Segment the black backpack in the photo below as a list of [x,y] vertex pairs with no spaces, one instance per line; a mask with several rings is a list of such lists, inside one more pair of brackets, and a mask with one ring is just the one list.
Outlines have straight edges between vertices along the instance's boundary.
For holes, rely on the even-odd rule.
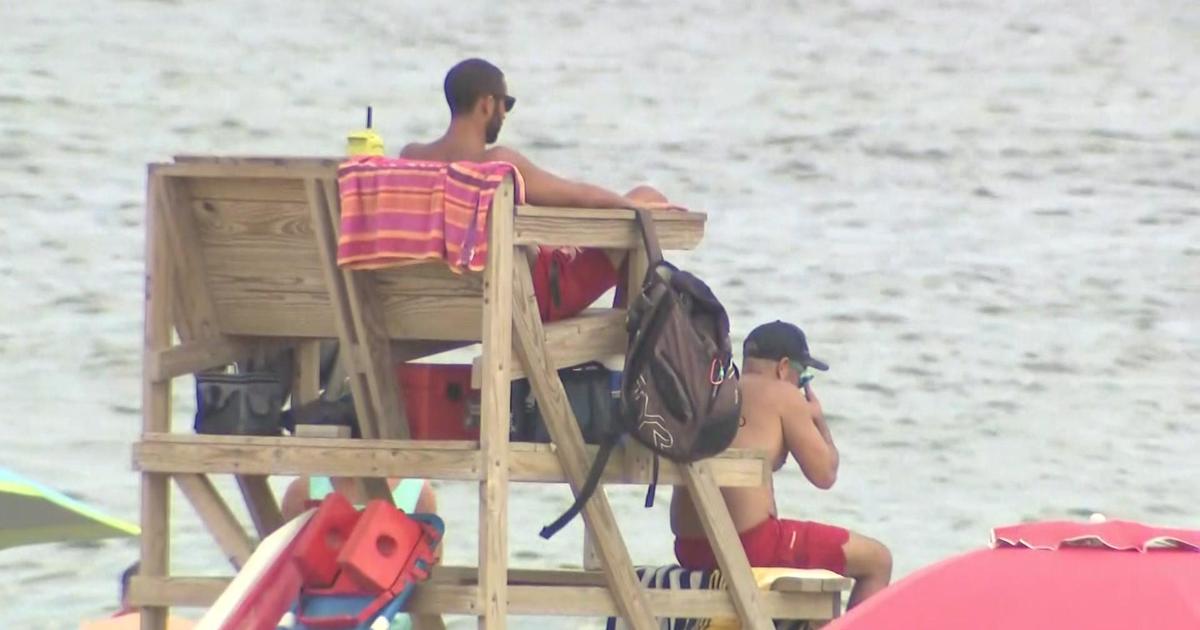
[[620,426],[603,441],[588,476],[573,505],[562,516],[541,530],[541,536],[548,539],[575,516],[594,492],[613,448],[626,432],[655,453],[652,482],[647,493],[646,506],[652,506],[657,479],[659,455],[680,463],[689,463],[718,454],[729,446],[738,431],[741,406],[739,374],[733,363],[729,319],[724,307],[701,279],[663,260],[653,220],[647,211],[639,210],[636,217],[644,238],[649,264],[640,292],[629,305],[627,322],[628,342],[620,396]]

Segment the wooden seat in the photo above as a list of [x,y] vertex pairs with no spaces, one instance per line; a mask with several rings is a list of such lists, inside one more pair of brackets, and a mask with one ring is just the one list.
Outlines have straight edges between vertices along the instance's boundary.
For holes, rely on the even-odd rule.
[[[335,265],[339,210],[335,159],[179,157],[174,162],[149,166],[146,227],[147,261],[143,434],[134,447],[134,464],[142,473],[142,565],[131,587],[131,599],[143,609],[144,628],[161,628],[169,605],[209,605],[229,580],[168,575],[169,480],[173,479],[236,568],[246,561],[256,545],[210,481],[210,474],[235,474],[260,538],[281,525],[278,506],[266,481],[268,475],[322,474],[362,478],[370,496],[391,500],[383,478],[397,476],[466,480],[479,482],[479,567],[460,570],[443,567],[413,595],[413,612],[475,614],[484,628],[504,628],[508,614],[620,615],[638,630],[656,628],[654,617],[694,609],[739,615],[746,627],[769,628],[768,615],[785,610],[791,595],[757,590],[717,486],[761,485],[771,474],[761,453],[731,451],[697,465],[664,465],[661,481],[689,487],[731,587],[727,593],[649,593],[638,585],[605,493],[598,492],[582,512],[599,558],[599,572],[570,571],[539,575],[545,583],[527,583],[529,575],[508,567],[507,500],[510,482],[566,482],[578,491],[591,460],[555,369],[624,353],[623,310],[597,310],[544,326],[538,317],[524,246],[563,245],[630,250],[630,277],[640,280],[646,262],[632,212],[514,206],[511,180],[499,189],[489,220],[489,260],[485,272],[454,274],[439,262],[368,271],[346,271]],[[363,439],[215,436],[170,431],[171,379],[244,359],[262,348],[295,347],[300,358],[292,403],[317,395],[316,344],[326,338],[340,341]],[[393,371],[394,363],[477,342],[484,348],[474,370],[482,395],[480,441],[439,442],[411,441]],[[521,376],[528,377],[554,444],[508,443],[509,383]],[[704,235],[704,214],[665,211],[654,216],[664,249],[694,249]],[[650,466],[644,449],[629,448],[611,460],[604,483],[646,483]],[[438,617],[422,616],[417,622],[437,627]],[[476,577],[469,583],[457,578],[464,571]]]

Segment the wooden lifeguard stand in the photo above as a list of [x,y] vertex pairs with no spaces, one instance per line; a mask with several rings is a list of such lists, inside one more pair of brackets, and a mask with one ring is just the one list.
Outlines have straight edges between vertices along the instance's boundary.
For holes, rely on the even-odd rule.
[[[633,212],[514,206],[512,181],[502,184],[491,211],[489,259],[484,273],[456,275],[439,262],[365,272],[340,270],[335,261],[339,210],[335,159],[176,157],[174,162],[148,166],[143,434],[134,447],[134,465],[142,473],[141,572],[131,583],[131,600],[142,608],[143,630],[163,629],[169,605],[211,605],[230,580],[169,575],[169,485],[173,479],[236,569],[246,561],[256,545],[210,480],[212,474],[235,474],[259,538],[280,527],[282,518],[266,476],[316,474],[362,478],[370,495],[391,500],[384,479],[407,476],[479,482],[479,567],[439,567],[415,592],[409,609],[422,624],[438,625],[442,613],[477,615],[480,628],[505,628],[509,614],[620,615],[636,630],[658,628],[655,616],[740,617],[744,628],[773,628],[770,618],[828,619],[836,615],[848,581],[833,574],[785,581],[771,592],[758,590],[717,486],[762,485],[771,472],[760,453],[733,451],[688,467],[664,462],[659,481],[689,487],[728,584],[727,591],[648,590],[640,586],[605,493],[597,491],[582,512],[601,570],[522,570],[508,568],[507,502],[511,482],[567,482],[578,492],[595,450],[584,444],[556,369],[624,353],[624,310],[603,308],[547,325],[540,322],[524,247],[540,245],[629,249],[631,286],[638,287],[646,266]],[[317,396],[317,345],[321,339],[339,339],[364,440],[196,435],[170,431],[171,379],[244,359],[264,347],[295,346],[299,358],[293,403]],[[408,441],[408,427],[394,377],[393,364],[482,341],[478,376],[482,391],[480,441]],[[528,376],[553,441],[551,445],[509,443],[510,381]],[[654,215],[663,249],[693,249],[704,236],[705,214],[665,211]],[[630,446],[613,457],[603,478],[604,483],[647,483],[650,465],[645,450]]]

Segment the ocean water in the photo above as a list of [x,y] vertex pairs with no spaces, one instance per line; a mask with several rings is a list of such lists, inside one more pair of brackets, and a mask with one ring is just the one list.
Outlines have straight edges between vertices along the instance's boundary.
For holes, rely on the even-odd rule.
[[[1085,518],[1093,512],[1171,526],[1200,527],[1200,429],[1200,43],[1200,4],[1186,0],[1032,2],[932,1],[903,6],[877,0],[754,3],[546,2],[386,2],[354,7],[322,2],[70,0],[0,5],[0,396],[0,463],[136,521],[139,483],[130,465],[130,445],[139,433],[144,164],[180,153],[335,155],[369,103],[389,148],[439,134],[448,117],[439,87],[446,68],[465,56],[486,56],[502,67],[519,102],[500,139],[556,173],[621,189],[646,181],[711,218],[704,245],[674,259],[708,279],[734,316],[735,342],[762,320],[791,319],[807,329],[814,352],[834,367],[815,382],[843,456],[839,483],[828,493],[810,487],[793,464],[781,472],[776,488],[784,515],[840,524],[882,540],[894,551],[897,577],[951,554],[986,544],[990,527],[1036,518]],[[0,550],[0,628],[70,628],[114,609],[118,574],[138,553],[133,540],[88,545],[52,545]],[[569,502],[564,487],[528,485],[513,490],[510,546],[514,565],[569,566],[581,557],[578,523],[547,543],[536,532]],[[670,562],[665,493],[652,511],[641,508],[642,487],[608,489],[636,561]],[[180,574],[228,575],[230,569],[182,497],[174,502],[173,569]],[[447,562],[475,561],[476,505],[473,485],[438,482],[439,502],[449,528]],[[178,381],[176,429],[190,427],[190,382]],[[588,620],[557,620],[542,627],[587,627]]]

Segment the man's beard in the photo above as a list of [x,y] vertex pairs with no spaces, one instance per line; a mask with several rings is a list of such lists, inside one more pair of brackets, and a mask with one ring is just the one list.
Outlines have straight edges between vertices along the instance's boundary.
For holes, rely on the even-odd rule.
[[502,120],[499,116],[495,116],[490,120],[485,132],[485,143],[490,144],[494,143],[498,140],[498,136],[502,126]]

